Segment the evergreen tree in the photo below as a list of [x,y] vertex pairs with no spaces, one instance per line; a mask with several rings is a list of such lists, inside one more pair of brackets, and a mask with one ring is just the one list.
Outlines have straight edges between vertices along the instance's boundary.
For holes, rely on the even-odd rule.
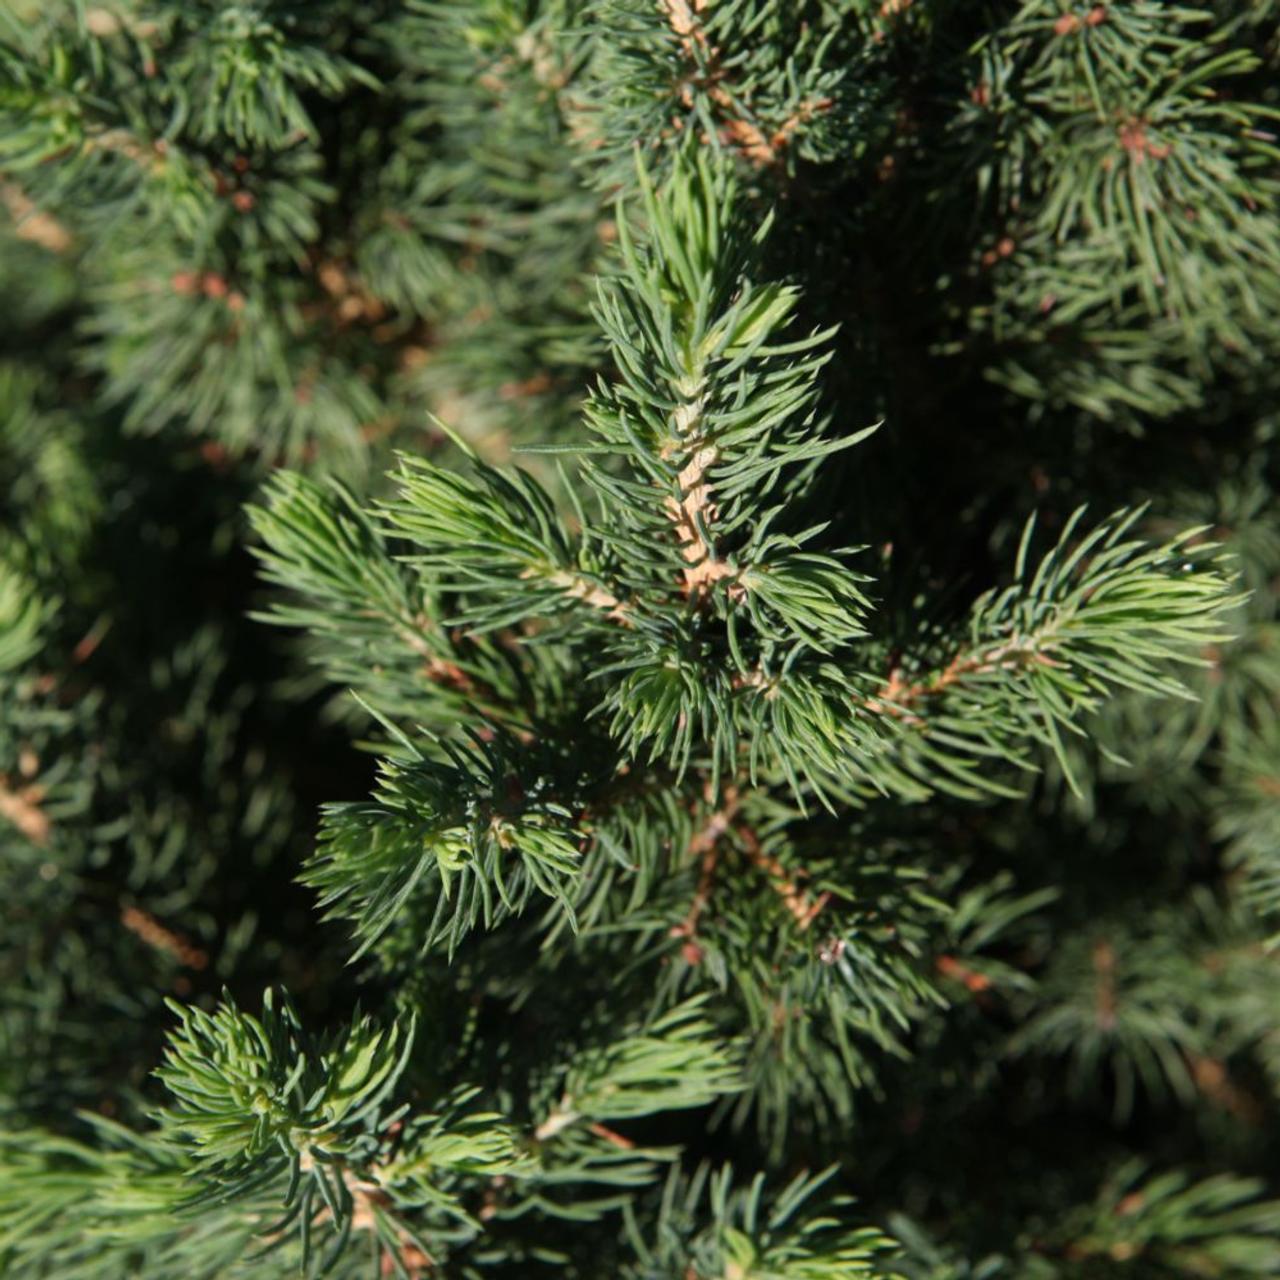
[[630,1277],[634,1280],[1069,1280],[1268,1276],[1280,1271],[1280,1015],[1272,941],[1280,908],[1280,573],[1275,342],[1280,332],[1280,4],[1047,0],[255,0],[10,0],[0,12],[0,476],[0,852],[0,1270],[18,1277]]

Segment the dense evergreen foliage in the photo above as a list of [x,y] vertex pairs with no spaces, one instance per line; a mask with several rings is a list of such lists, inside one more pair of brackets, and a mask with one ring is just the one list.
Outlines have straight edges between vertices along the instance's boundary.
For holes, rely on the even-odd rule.
[[0,0],[0,1274],[62,1280],[426,1276],[673,1280],[1236,1280],[1280,1274],[1280,621],[1280,3],[1267,0],[479,0]]

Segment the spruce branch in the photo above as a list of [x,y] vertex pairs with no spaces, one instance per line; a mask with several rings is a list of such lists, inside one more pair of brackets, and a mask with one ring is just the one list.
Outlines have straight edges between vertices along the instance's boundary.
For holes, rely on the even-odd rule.
[[[552,613],[574,600],[619,619],[624,608],[614,594],[579,568],[574,543],[558,516],[545,490],[523,471],[505,473],[474,460],[475,483],[420,459],[404,458],[398,476],[399,498],[384,508],[386,530],[406,540],[416,549],[405,560],[430,575],[436,591],[466,595],[466,603],[449,623],[483,633]],[[484,605],[482,593],[499,598]]]
[[172,957],[177,964],[199,971],[209,967],[209,954],[204,949],[196,946],[185,936],[165,926],[149,912],[135,905],[128,905],[121,908],[120,919],[122,926],[149,946]]
[[1280,1205],[1260,1199],[1263,1187],[1255,1180],[1224,1175],[1193,1181],[1185,1172],[1148,1173],[1136,1159],[1123,1165],[1099,1192],[1096,1205],[1078,1210],[1062,1228],[1069,1241],[1063,1251],[1084,1270],[1095,1264],[1132,1264],[1172,1270],[1217,1270],[1220,1274],[1241,1277],[1265,1275],[1280,1262]]
[[694,998],[655,1018],[648,1027],[634,1030],[599,1048],[584,1052],[569,1068],[560,1102],[534,1132],[538,1141],[547,1141],[580,1120],[616,1121],[673,1109],[698,1107],[741,1089],[740,1068],[731,1047],[717,1034],[705,1011],[706,999]]
[[[843,560],[800,549],[821,531],[773,531],[803,488],[804,465],[857,443],[866,433],[828,440],[816,415],[816,376],[824,362],[822,333],[791,341],[782,336],[799,302],[794,288],[752,282],[748,274],[764,232],[747,233],[736,210],[732,183],[703,166],[678,167],[661,196],[640,170],[648,235],[638,243],[620,210],[619,243],[625,273],[602,289],[596,314],[615,358],[620,380],[599,385],[586,406],[587,421],[607,456],[623,460],[623,470],[585,456],[581,472],[611,520],[592,532],[624,586],[634,632],[609,644],[615,661],[601,673],[621,676],[604,705],[630,753],[642,749],[685,767],[697,737],[709,738],[716,769],[725,768],[736,747],[739,693],[750,688],[762,661],[785,666],[807,647],[837,645],[864,633],[865,598]],[[708,651],[696,614],[712,615],[726,628],[726,663],[717,669],[697,654]],[[776,490],[777,506],[761,506]]]
[[250,6],[224,6],[204,0],[196,0],[160,27],[151,40],[169,63],[174,80],[183,86],[176,103],[181,121],[198,138],[230,137],[241,146],[253,144],[281,147],[317,131],[303,98],[306,93],[335,97],[353,83],[376,89],[378,82],[369,71],[325,46],[323,14],[316,14],[300,31],[296,16],[287,28],[270,20],[269,12]]
[[340,1040],[317,1052],[308,1045],[292,1005],[267,991],[261,1019],[239,1011],[228,997],[212,1016],[192,1007],[170,1004],[181,1021],[172,1035],[159,1078],[175,1100],[158,1114],[164,1127],[190,1144],[196,1160],[212,1169],[236,1175],[255,1170],[264,1161],[286,1160],[295,1166],[305,1152],[320,1162],[358,1147],[364,1120],[377,1112],[404,1068],[412,1038],[397,1031],[378,1031],[366,1020],[355,1023]]
[[723,795],[720,807],[713,812],[688,843],[688,857],[697,862],[699,871],[696,890],[688,911],[679,923],[671,926],[668,935],[684,939],[680,952],[686,962],[692,965],[701,964],[704,953],[697,940],[699,922],[710,903],[720,851],[721,842],[730,829],[739,805],[739,794],[736,787],[727,787]]
[[1226,842],[1227,856],[1242,875],[1244,893],[1260,916],[1271,920],[1280,910],[1280,736],[1273,718],[1226,746],[1214,824],[1215,834]]
[[158,1136],[136,1134],[99,1116],[85,1116],[92,1142],[30,1129],[7,1128],[0,1132],[0,1260],[16,1274],[61,1274],[103,1278],[143,1264],[181,1269],[200,1280],[215,1280],[254,1249],[256,1230],[266,1219],[240,1208],[209,1207],[200,1215],[187,1216],[179,1211],[192,1190],[180,1152]]
[[489,929],[505,917],[522,912],[536,894],[551,899],[573,924],[573,885],[579,873],[583,838],[577,827],[582,802],[558,784],[554,759],[543,759],[495,730],[486,739],[474,734],[462,746],[442,741],[438,761],[401,735],[402,757],[382,762],[380,786],[371,801],[332,805],[325,810],[318,849],[302,878],[321,893],[320,904],[336,915],[352,919],[362,954],[395,924],[412,896],[434,898],[431,918],[421,937],[421,950],[444,943],[452,954],[467,932],[479,925]]
[[843,1277],[890,1278],[897,1244],[874,1228],[857,1228],[847,1221],[852,1200],[822,1192],[835,1170],[816,1175],[801,1174],[780,1189],[769,1190],[762,1174],[741,1188],[734,1186],[734,1171],[727,1166],[713,1172],[705,1163],[687,1177],[674,1170],[664,1188],[655,1229],[645,1233],[631,1211],[627,1216],[628,1236],[638,1258],[628,1277],[681,1276],[709,1280],[743,1280],[756,1276],[780,1280],[839,1280]]
[[1225,638],[1224,620],[1242,598],[1198,529],[1193,529],[1154,547],[1131,535],[1142,511],[1121,512],[1077,538],[1085,514],[1081,508],[1070,518],[1056,546],[1033,568],[1029,559],[1034,523],[1026,525],[1010,587],[983,595],[969,611],[967,644],[925,676],[907,678],[899,666],[864,707],[873,714],[886,716],[905,729],[898,764],[915,777],[967,796],[1000,790],[1004,784],[974,766],[993,757],[1024,768],[1032,764],[1025,747],[1037,743],[1052,750],[1072,785],[1076,784],[1061,735],[1080,733],[1079,718],[1097,710],[1119,689],[1151,696],[1191,697],[1172,667],[1202,663],[1205,648]]
[[0,202],[8,213],[20,238],[30,241],[55,254],[67,253],[74,244],[74,237],[62,223],[50,214],[39,209],[17,184],[9,182],[0,182]]
[[1210,9],[1138,3],[1067,12],[1048,0],[1030,0],[974,50],[974,96],[955,113],[954,135],[967,154],[980,197],[1006,229],[997,246],[974,253],[976,271],[991,277],[991,301],[975,308],[971,322],[1006,348],[996,375],[1014,390],[1041,402],[1067,400],[1110,419],[1129,412],[1166,415],[1196,401],[1198,379],[1214,368],[1249,366],[1259,337],[1280,313],[1274,266],[1280,259],[1275,203],[1275,106],[1246,88],[1263,65],[1256,50],[1232,42]]
[[268,582],[288,586],[316,603],[310,607],[290,609],[279,605],[263,619],[284,625],[326,630],[334,636],[351,635],[351,626],[389,630],[420,658],[438,656],[431,640],[431,620],[423,616],[424,602],[414,594],[412,581],[396,569],[381,538],[348,490],[333,478],[321,484],[296,473],[281,472],[272,477],[265,489],[266,505],[249,508],[251,521],[265,545],[256,550]]
[[406,706],[425,722],[442,729],[455,723],[460,709],[472,709],[522,730],[525,714],[512,698],[511,671],[499,648],[469,636],[465,640],[440,621],[436,586],[396,561],[384,534],[341,483],[332,478],[319,482],[291,472],[278,472],[265,487],[265,504],[249,508],[250,521],[263,543],[255,548],[266,580],[292,591],[258,616],[261,620],[304,631],[319,642],[316,658],[333,684],[353,690],[385,715],[402,715]]
[[919,1224],[897,1213],[887,1223],[904,1250],[896,1262],[909,1280],[979,1280],[983,1277],[1027,1273],[1083,1280],[1096,1276],[1215,1274],[1236,1280],[1265,1275],[1275,1266],[1277,1254],[1277,1203],[1261,1198],[1264,1188],[1260,1181],[1227,1175],[1199,1178],[1182,1169],[1151,1170],[1138,1158],[1121,1161],[1099,1188],[1092,1202],[1075,1204],[1032,1241],[971,1260],[932,1238]]
[[[191,0],[0,0],[0,332],[0,872],[0,1272],[25,1280],[277,1280],[283,1275],[660,1280],[1113,1280],[1191,1274],[1241,1280],[1279,1271],[1277,1206],[1227,1167],[1269,1168],[1266,1128],[1280,1100],[1280,1004],[1264,918],[1280,902],[1275,397],[1278,1],[947,4],[895,0]],[[289,629],[318,674],[277,679],[288,658],[244,631],[238,509],[269,472],[251,519],[269,623]],[[380,759],[371,788],[311,695],[327,684],[355,693],[345,717]],[[297,870],[341,930],[304,931],[285,883]],[[780,1184],[753,1173],[834,1160],[846,1167]],[[243,1005],[275,967],[300,996]],[[1155,1132],[1170,1163],[1154,1172],[1125,1158]],[[191,998],[160,1048],[162,989]],[[378,1019],[345,1008],[351,983],[387,1001]],[[860,1186],[867,1208],[825,1195],[828,1177]],[[1035,508],[1007,575],[988,572]],[[908,1203],[945,1242],[887,1215]],[[325,790],[319,837],[296,812]],[[883,411],[893,434],[854,450]],[[206,992],[214,968],[240,1003]]]
[[[650,150],[712,149],[742,162],[746,170],[777,176],[792,170],[798,158],[831,157],[830,147],[852,107],[850,62],[858,61],[855,41],[838,51],[841,22],[853,22],[848,14],[835,15],[824,4],[782,4],[775,0],[730,0],[716,4],[699,0],[603,0],[596,16],[610,30],[610,54],[602,69],[609,92],[593,92],[590,141],[605,158],[618,159],[638,137]],[[766,43],[751,38],[752,33],[768,29],[774,37]],[[612,165],[603,171],[613,177],[617,171]]]
[[42,646],[42,632],[55,610],[51,601],[42,598],[38,585],[20,565],[10,562],[18,557],[0,557],[0,672],[7,674],[19,669],[39,652]]

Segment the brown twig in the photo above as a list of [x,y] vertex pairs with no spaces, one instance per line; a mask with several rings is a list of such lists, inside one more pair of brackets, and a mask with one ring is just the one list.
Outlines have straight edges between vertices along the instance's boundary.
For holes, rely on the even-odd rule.
[[1107,1031],[1114,1029],[1117,1019],[1117,1002],[1116,979],[1117,957],[1111,944],[1104,940],[1094,945],[1092,956],[1093,967],[1097,978],[1096,997],[1097,1021],[1100,1028]]
[[7,775],[0,775],[0,816],[9,821],[33,844],[43,847],[48,845],[52,831],[51,821],[41,807],[46,793],[44,787],[34,782],[17,788],[12,787]]
[[[815,115],[829,110],[834,102],[829,98],[815,98],[801,103],[780,127],[769,134],[753,121],[745,117],[739,104],[723,83],[718,49],[711,45],[700,16],[706,7],[706,0],[663,0],[668,23],[679,39],[687,59],[700,65],[699,83],[713,103],[726,117],[720,131],[722,139],[758,168],[767,168],[779,162],[794,132]],[[683,95],[687,106],[692,103],[692,84],[686,84]]]
[[77,643],[72,651],[72,658],[75,663],[82,664],[88,661],[98,649],[113,625],[113,619],[104,615],[93,625]]
[[[343,1182],[352,1198],[352,1230],[377,1232],[379,1211],[389,1219],[397,1234],[397,1256],[402,1267],[412,1277],[420,1276],[424,1271],[435,1266],[435,1261],[414,1243],[407,1229],[387,1211],[392,1203],[390,1194],[373,1178],[363,1178],[348,1166],[343,1165],[340,1172]],[[394,1258],[384,1252],[381,1256],[381,1273],[386,1276],[395,1272]],[[301,1153],[300,1164],[305,1173],[313,1170],[316,1163],[308,1150]],[[321,1223],[331,1216],[328,1207],[321,1207],[315,1215],[314,1222]],[[375,1178],[379,1171],[376,1167],[373,1171]]]
[[457,663],[438,657],[431,657],[423,667],[423,672],[432,683],[464,693],[469,693],[475,691],[475,682]]
[[536,1142],[542,1143],[548,1141],[573,1124],[581,1117],[572,1107],[571,1102],[567,1094],[552,1112],[535,1129],[533,1135]]
[[209,961],[208,953],[192,944],[180,934],[164,926],[150,913],[136,906],[124,906],[121,911],[120,919],[125,928],[137,936],[148,945],[173,957],[179,964],[197,971],[205,969]]
[[726,788],[722,807],[713,813],[705,824],[691,839],[688,850],[690,856],[700,860],[700,872],[697,888],[689,910],[684,920],[669,930],[669,936],[685,938],[681,950],[684,960],[691,965],[700,964],[704,953],[696,938],[698,923],[710,900],[718,858],[719,842],[730,827],[739,805],[739,793],[735,787]]
[[64,253],[72,247],[73,237],[64,225],[48,212],[41,210],[17,185],[0,182],[0,200],[14,222],[16,235],[53,253]]
[[333,301],[339,329],[358,320],[374,324],[384,319],[387,313],[386,305],[366,288],[362,281],[343,264],[334,259],[322,259],[315,264],[315,275],[320,285]]
[[593,1122],[585,1126],[589,1131],[614,1146],[622,1150],[633,1150],[636,1146],[635,1142],[631,1140],[602,1124]]
[[1258,1100],[1233,1081],[1224,1063],[1217,1059],[1204,1055],[1192,1054],[1189,1058],[1193,1079],[1200,1092],[1211,1102],[1227,1111],[1239,1119],[1255,1125],[1263,1123],[1263,1109]]
[[1055,667],[1062,665],[1049,655],[1035,648],[1028,642],[1010,641],[976,653],[955,655],[945,668],[922,681],[908,682],[902,678],[900,666],[895,663],[884,686],[874,695],[863,700],[862,704],[866,709],[904,719],[907,723],[922,724],[921,718],[910,713],[910,707],[924,700],[944,693],[967,676],[989,674],[1001,670],[1011,670],[1025,664]]
[[1137,117],[1123,123],[1118,128],[1118,139],[1121,146],[1128,154],[1135,165],[1142,165],[1148,156],[1153,160],[1160,160],[1168,157],[1172,149],[1171,144],[1154,142],[1147,134],[1147,123],[1143,118]]
[[1099,4],[1094,6],[1084,17],[1074,13],[1064,13],[1055,22],[1053,28],[1055,34],[1059,36],[1071,35],[1087,27],[1096,27],[1106,20],[1107,14],[1106,6]]
[[942,976],[959,982],[975,995],[986,992],[992,985],[990,979],[984,975],[976,972],[951,955],[941,955],[936,960],[935,967]]
[[830,892],[823,892],[815,899],[811,900],[799,884],[799,877],[805,873],[792,874],[775,858],[764,851],[756,834],[744,825],[734,828],[752,862],[763,870],[769,876],[771,884],[802,931],[808,930],[832,898]]
[[[584,577],[561,569],[550,576],[551,582],[573,598],[605,611],[612,620],[627,623],[627,606],[604,587]],[[530,570],[521,576],[533,576]]]

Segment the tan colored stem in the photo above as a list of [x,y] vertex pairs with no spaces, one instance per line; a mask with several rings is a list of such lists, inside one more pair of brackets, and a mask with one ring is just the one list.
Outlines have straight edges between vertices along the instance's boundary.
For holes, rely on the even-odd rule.
[[[680,40],[686,56],[696,62],[701,52],[703,65],[699,84],[726,119],[720,129],[721,139],[758,168],[771,167],[779,162],[795,131],[814,116],[830,109],[834,102],[829,98],[817,98],[801,103],[784,123],[770,135],[744,115],[741,107],[722,81],[723,72],[719,64],[720,51],[711,45],[700,16],[705,10],[707,0],[663,0],[668,23]],[[687,104],[692,102],[690,89],[686,86],[685,95]]]
[[0,184],[0,200],[13,220],[18,238],[31,242],[53,253],[64,253],[72,247],[74,237],[53,215],[41,210],[17,185],[6,182]]
[[573,1124],[581,1117],[573,1110],[569,1099],[565,1097],[558,1106],[534,1131],[534,1139],[540,1143],[548,1141]]
[[207,967],[209,959],[207,952],[193,945],[180,934],[161,925],[157,919],[148,912],[135,906],[128,906],[121,909],[121,922],[126,929],[137,936],[148,945],[173,957],[181,965],[196,970],[202,970]]
[[1012,641],[970,654],[956,654],[944,669],[922,681],[908,682],[902,678],[900,668],[895,665],[881,690],[861,703],[866,709],[903,719],[909,723],[922,724],[920,717],[912,714],[909,708],[925,699],[943,694],[967,676],[989,674],[999,670],[1011,670],[1024,665],[1059,666],[1056,660],[1027,641]]
[[831,894],[825,891],[812,901],[800,886],[798,876],[792,874],[775,858],[765,852],[754,832],[745,827],[737,827],[736,831],[743,843],[751,860],[769,876],[771,884],[802,931],[808,930],[831,899]]
[[52,823],[40,806],[45,796],[45,789],[38,784],[32,784],[16,789],[11,788],[7,777],[0,775],[0,816],[9,821],[32,843],[42,847],[48,845],[52,831]]
[[[603,587],[583,577],[561,569],[550,575],[550,581],[572,598],[576,599],[607,612],[608,616],[617,621],[626,621],[626,606],[615,596]],[[526,572],[525,576],[533,576],[531,572]]]
[[689,910],[684,920],[670,929],[669,936],[685,938],[681,953],[688,964],[698,965],[703,957],[703,950],[696,938],[699,922],[710,900],[716,868],[718,864],[720,840],[730,828],[739,804],[739,794],[736,788],[730,787],[725,791],[723,806],[714,813],[689,842],[689,855],[700,860],[700,872],[697,888]]
[[[352,1230],[376,1232],[378,1211],[391,1222],[397,1233],[397,1253],[401,1264],[410,1276],[419,1276],[426,1270],[435,1266],[435,1261],[414,1244],[407,1230],[387,1211],[393,1203],[390,1194],[373,1178],[363,1178],[347,1165],[342,1165],[340,1171],[341,1178],[352,1198]],[[309,1151],[303,1151],[300,1157],[300,1164],[304,1172],[311,1172],[316,1164]],[[316,1223],[325,1221],[330,1215],[328,1207],[322,1207],[315,1216]],[[391,1260],[383,1255],[383,1274],[392,1274],[395,1268],[384,1265]],[[373,1171],[374,1177],[380,1172],[376,1167]]]
[[942,976],[959,982],[973,994],[978,995],[988,990],[992,985],[990,979],[983,975],[974,971],[951,955],[941,955],[936,960],[935,967]]

